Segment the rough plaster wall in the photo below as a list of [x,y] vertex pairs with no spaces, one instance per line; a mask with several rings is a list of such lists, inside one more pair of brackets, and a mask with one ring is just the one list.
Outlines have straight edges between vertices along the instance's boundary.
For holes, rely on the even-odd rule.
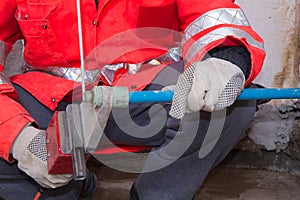
[[265,48],[267,53],[265,62],[261,72],[254,82],[264,85],[266,87],[275,87],[279,88],[294,87],[298,87],[298,61],[295,57],[297,50],[298,34],[296,19],[296,0],[237,0],[236,2],[242,7],[250,23],[253,27],[261,36],[265,42]]
[[[300,5],[298,0],[237,0],[236,2],[242,7],[250,23],[253,27],[261,36],[265,42],[265,47],[267,54],[263,68],[260,74],[254,82],[262,85],[266,87],[285,88],[298,87],[299,79],[299,43],[298,39],[299,29],[299,20],[297,15]],[[299,152],[300,144],[299,130],[295,135],[294,131],[297,126],[297,122],[300,115],[299,112],[300,108],[298,100],[273,100],[268,103],[260,106],[250,129],[248,136],[259,146],[268,150],[286,151],[292,144],[295,152]]]

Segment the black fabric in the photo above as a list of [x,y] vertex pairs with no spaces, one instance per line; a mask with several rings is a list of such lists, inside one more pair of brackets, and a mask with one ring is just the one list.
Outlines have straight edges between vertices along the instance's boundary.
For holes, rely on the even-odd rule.
[[18,199],[27,200],[33,200],[38,191],[41,193],[40,200],[58,200],[73,199],[77,199],[82,188],[83,182],[81,181],[71,181],[68,185],[55,189],[47,189],[43,188],[39,185],[32,179],[24,173],[17,168],[17,161],[11,164],[0,158],[0,199],[9,200],[20,200]]
[[96,173],[88,172],[85,181],[83,183],[83,188],[80,195],[79,200],[91,200],[95,192],[98,187],[98,183],[97,176],[94,174]]
[[41,192],[40,200],[66,200],[68,199],[91,200],[93,195],[98,187],[98,183],[97,178],[95,174],[87,170],[87,178],[83,181],[77,181],[73,180],[68,184],[62,187],[54,189],[47,189],[42,187],[38,184],[32,179],[23,172],[19,170],[17,166],[17,161],[11,164],[0,158],[0,199],[11,200],[20,200],[18,199],[27,200],[33,200],[37,192]]
[[47,128],[50,121],[52,117],[53,113],[51,110],[43,105],[35,98],[25,90],[21,87],[19,85],[13,84],[18,93],[18,101],[29,113],[37,122],[39,124],[40,128],[45,130]]
[[[152,132],[152,127],[148,124],[155,124],[154,120],[155,121],[163,121],[166,119],[157,112],[165,108],[165,112],[168,113],[170,109],[171,105],[170,103],[159,103],[162,107],[155,112],[150,118],[149,113],[149,108],[158,103],[130,103],[129,108],[114,108],[115,113],[119,113],[120,116],[126,116],[125,113],[129,111],[131,120],[128,121],[127,125],[129,128],[129,123],[133,122],[139,126],[145,128],[136,130],[138,129],[133,130],[136,137],[130,135],[120,127],[117,124],[116,120],[121,120],[116,116],[110,115],[106,127],[104,131],[105,135],[113,142],[120,145],[147,146],[158,146],[162,145],[165,141],[165,127],[164,127],[154,135],[150,137],[139,137],[140,135],[144,135],[148,132]],[[160,90],[164,87],[169,85],[176,84],[177,79],[179,75],[183,72],[184,66],[184,62],[177,62],[171,64],[167,67],[162,70],[156,77],[149,86],[148,86],[143,90]],[[179,127],[173,127],[173,129],[177,129]],[[174,126],[177,126],[177,123],[174,123]]]
[[215,48],[209,51],[207,56],[205,57],[213,57],[223,59],[232,63],[236,65],[242,70],[244,74],[246,79],[249,77],[251,68],[251,59],[250,54],[247,49],[243,47],[234,46],[232,47],[227,47]]
[[[47,128],[50,121],[54,112],[42,104],[33,96],[17,84],[13,84],[18,93],[18,101],[38,123],[40,128],[44,130]],[[61,102],[56,110],[65,110],[65,109],[67,105],[65,102]]]
[[133,184],[131,188],[130,193],[129,200],[140,200],[139,196],[138,195],[135,188],[135,184]]
[[97,10],[98,8],[98,6],[99,0],[95,0],[96,8]]

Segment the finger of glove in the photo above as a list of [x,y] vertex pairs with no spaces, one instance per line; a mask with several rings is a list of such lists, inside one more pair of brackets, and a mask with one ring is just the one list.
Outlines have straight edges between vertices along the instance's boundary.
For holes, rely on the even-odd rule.
[[194,75],[195,76],[192,88],[196,93],[195,97],[198,101],[198,108],[196,103],[191,102],[188,103],[188,111],[197,111],[202,110],[210,112],[214,110],[214,106],[218,101],[219,96],[224,88],[226,79],[226,72],[224,77],[224,74],[220,72],[219,67],[221,65],[224,69],[223,63],[220,59],[211,58],[204,61],[196,62],[194,64],[196,67]]
[[47,173],[47,177],[46,175],[41,182],[48,188],[55,188],[63,186],[67,184],[73,179],[73,175],[71,174],[55,175],[51,175]]
[[40,160],[39,158],[32,154],[28,154],[24,151],[24,158],[18,162],[18,168],[34,179],[34,180],[42,186],[48,188],[54,188],[62,186],[66,184],[71,180],[72,180],[72,175],[52,175],[48,174],[48,170],[47,163],[48,162]]
[[201,72],[202,71],[197,68],[196,67],[194,74],[193,84],[192,84],[190,92],[188,96],[186,109],[187,113],[196,112],[202,109],[205,105],[205,99],[209,90],[209,87],[206,81]]
[[35,176],[34,180],[40,185],[43,187],[48,188],[54,189],[55,188],[61,187],[67,184],[73,179],[73,175],[67,175],[69,176],[63,175],[51,175],[47,173],[47,170],[39,174],[35,173],[34,173],[28,176]]
[[176,85],[168,85],[170,86],[166,86],[161,89],[163,91],[167,91],[171,90],[175,91],[176,87]]
[[188,96],[190,92],[193,83],[195,67],[194,65],[191,65],[179,76],[174,93],[171,109],[169,113],[171,116],[177,119],[181,119],[184,115],[185,114]]
[[233,104],[236,99],[240,94],[244,87],[245,81],[245,77],[243,73],[240,73],[238,72],[229,80],[225,87],[225,88],[219,97],[218,102],[215,107],[216,110],[220,110],[230,106]]
[[[227,61],[219,59],[213,58],[208,59],[208,60],[198,63],[199,68],[195,70],[200,72],[207,82],[209,89],[205,97],[204,102],[205,104],[202,110],[209,112],[211,112],[216,109],[220,110],[225,108],[232,104],[238,95],[233,95],[234,91],[232,86],[235,79],[237,73],[239,77],[244,77],[243,72],[235,65]],[[241,82],[243,83],[239,83],[239,88],[243,86],[244,81]]]

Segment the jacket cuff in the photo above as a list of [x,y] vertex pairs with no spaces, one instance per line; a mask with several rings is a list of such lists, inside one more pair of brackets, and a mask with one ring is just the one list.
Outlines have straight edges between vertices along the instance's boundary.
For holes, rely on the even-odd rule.
[[0,95],[0,102],[1,100],[0,109],[0,139],[1,137],[0,144],[0,157],[8,161],[13,161],[10,157],[10,149],[15,139],[21,130],[29,123],[34,122],[34,120],[21,105],[9,97],[5,95]]
[[[10,162],[14,161],[13,160],[13,159],[10,155],[10,151],[12,144],[13,146],[14,141],[23,128],[29,123],[34,121],[32,118],[31,120],[29,116],[25,116],[22,114],[20,114],[12,118],[4,123],[0,125],[0,132],[1,138],[5,138],[6,139],[2,139],[0,143],[0,157]],[[5,131],[5,132],[2,131],[6,130]]]
[[234,46],[230,47],[225,47],[215,48],[209,51],[207,55],[205,56],[212,57],[213,57],[225,60],[230,62],[234,64],[240,68],[244,74],[246,79],[247,80],[250,74],[251,68],[251,59],[250,54],[246,48],[244,47],[237,46]]

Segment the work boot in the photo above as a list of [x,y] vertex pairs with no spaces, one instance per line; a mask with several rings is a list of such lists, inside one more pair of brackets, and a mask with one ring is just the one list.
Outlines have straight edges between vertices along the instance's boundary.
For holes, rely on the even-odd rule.
[[[135,188],[135,184],[133,184],[131,188],[130,193],[129,200],[141,200],[139,197],[137,192]],[[195,195],[190,199],[192,200],[196,200],[196,196]]]
[[129,200],[140,200],[140,199],[135,188],[134,183],[131,188],[130,193]]
[[93,196],[96,191],[98,186],[98,182],[97,177],[95,174],[96,173],[90,172],[88,170],[86,179],[84,181],[81,193],[80,194],[79,200],[91,200]]

